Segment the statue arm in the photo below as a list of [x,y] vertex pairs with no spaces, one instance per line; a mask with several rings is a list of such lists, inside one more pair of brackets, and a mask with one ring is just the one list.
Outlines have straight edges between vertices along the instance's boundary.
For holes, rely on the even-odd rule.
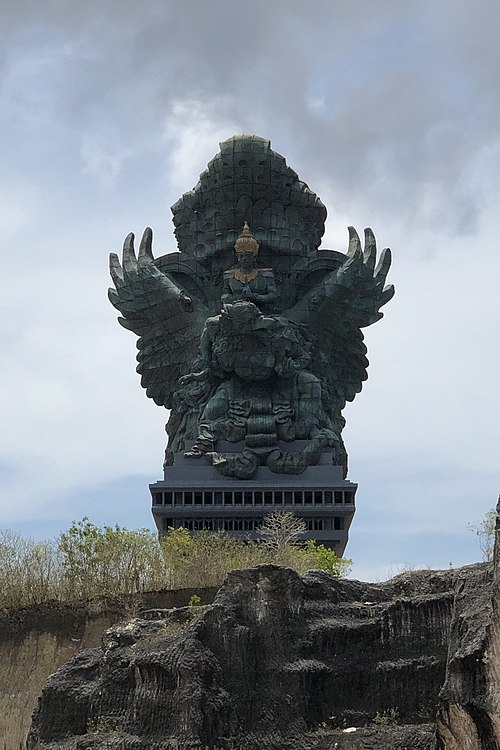
[[223,277],[223,293],[221,297],[221,303],[231,303],[235,298],[233,292],[231,288],[230,283],[231,274],[227,272],[224,272]]
[[274,276],[274,274],[269,272],[264,274],[264,278],[266,279],[266,287],[264,292],[260,293],[257,292],[252,294],[250,298],[252,302],[274,302],[278,297],[278,293]]

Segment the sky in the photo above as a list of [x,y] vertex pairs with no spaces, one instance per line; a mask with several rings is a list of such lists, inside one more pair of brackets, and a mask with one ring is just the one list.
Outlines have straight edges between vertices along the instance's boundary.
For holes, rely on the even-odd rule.
[[365,330],[370,362],[369,378],[361,394],[345,410],[351,481],[358,482],[357,509],[346,554],[353,559],[353,576],[378,581],[404,569],[467,564],[481,558],[477,540],[467,525],[478,524],[499,496],[500,356],[499,352],[500,94],[498,90],[500,6],[496,0],[310,0],[254,0],[244,3],[237,0],[89,0],[85,2],[17,0],[0,9],[0,224],[4,242],[0,289],[0,418],[0,525],[38,538],[50,538],[84,515],[96,523],[153,528],[147,483],[161,479],[167,414],[146,397],[135,371],[135,336],[120,328],[107,297],[109,251],[119,252],[126,233],[153,226],[155,257],[176,250],[170,206],[194,184],[223,139],[242,132],[264,136],[328,207],[328,221],[322,247],[347,251],[347,226],[372,227],[381,247],[391,246],[394,259],[389,279],[397,288],[382,321]]

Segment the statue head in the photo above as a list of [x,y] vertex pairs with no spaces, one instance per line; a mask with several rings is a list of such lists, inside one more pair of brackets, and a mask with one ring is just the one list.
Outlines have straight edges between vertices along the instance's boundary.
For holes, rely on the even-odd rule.
[[259,308],[251,302],[245,301],[238,301],[231,304],[225,303],[223,304],[221,314],[221,321],[227,321],[236,326],[242,326],[251,327],[252,325],[261,315]]
[[245,220],[243,229],[235,244],[235,249],[240,267],[244,269],[249,269],[253,268],[259,249],[259,245],[251,233],[248,223]]

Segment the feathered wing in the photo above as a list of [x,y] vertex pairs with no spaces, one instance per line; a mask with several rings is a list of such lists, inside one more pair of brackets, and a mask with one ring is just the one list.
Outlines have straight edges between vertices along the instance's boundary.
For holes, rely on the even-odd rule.
[[110,271],[115,287],[109,289],[108,295],[113,306],[121,312],[120,324],[138,336],[138,372],[141,376],[141,384],[146,390],[147,395],[159,405],[172,408],[172,397],[180,377],[190,372],[196,356],[201,333],[208,314],[207,308],[198,300],[188,296],[167,274],[161,272],[155,264],[152,252],[152,231],[148,227],[144,233],[137,258],[134,249],[134,234],[129,234],[124,243],[122,263],[114,252],[110,256]]
[[376,267],[376,242],[371,229],[365,229],[365,250],[362,252],[360,239],[354,228],[349,227],[350,242],[346,260],[338,270],[329,272],[304,295],[302,299],[285,313],[289,319],[297,323],[306,323],[316,339],[311,370],[327,385],[328,393],[327,398],[331,400],[330,409],[339,417],[347,401],[352,401],[367,378],[368,359],[361,329],[379,320],[384,315],[380,310],[394,295],[393,285],[384,286],[391,262],[390,250],[384,250]]

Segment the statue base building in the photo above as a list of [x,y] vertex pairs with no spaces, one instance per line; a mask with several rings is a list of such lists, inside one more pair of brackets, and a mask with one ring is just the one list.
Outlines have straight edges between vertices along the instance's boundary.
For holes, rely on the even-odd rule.
[[[182,453],[175,455],[173,465],[165,467],[164,480],[151,484],[152,511],[160,537],[167,534],[169,528],[183,527],[190,531],[223,531],[232,537],[244,540],[258,540],[258,531],[265,515],[276,510],[288,510],[305,521],[307,530],[302,540],[312,539],[335,551],[338,556],[342,556],[348,541],[348,533],[355,511],[355,497],[357,485],[343,478],[343,467],[332,465],[330,452],[325,451],[317,464],[298,475],[272,473],[267,466],[260,466],[254,479],[243,481],[221,475],[202,459],[185,457]],[[225,452],[240,450],[237,445],[228,443],[220,446]],[[293,450],[301,450],[301,441],[294,441]],[[291,446],[283,444],[283,448],[290,450]]]
[[164,480],[151,485],[153,514],[161,536],[177,526],[193,531],[224,531],[240,539],[257,539],[265,514],[276,509],[288,509],[306,521],[308,537],[343,554],[355,508],[356,485],[346,480],[348,456],[341,434],[345,425],[343,409],[362,389],[369,365],[362,330],[384,317],[381,309],[394,295],[394,286],[384,284],[392,261],[388,247],[379,254],[373,230],[365,228],[364,244],[353,226],[348,228],[349,242],[346,253],[320,246],[325,227],[326,207],[266,139],[242,133],[224,141],[193,189],[185,193],[171,208],[178,250],[154,258],[152,229],[146,227],[136,253],[133,232],[126,236],[121,259],[111,252],[109,301],[120,312],[119,323],[138,337],[137,371],[148,396],[169,412]]

